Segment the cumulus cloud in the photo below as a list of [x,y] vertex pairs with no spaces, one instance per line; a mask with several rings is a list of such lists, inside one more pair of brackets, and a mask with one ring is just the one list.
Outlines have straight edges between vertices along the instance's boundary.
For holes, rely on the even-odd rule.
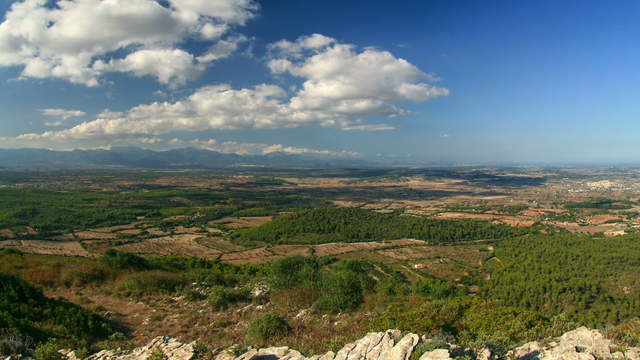
[[196,79],[206,68],[205,64],[198,63],[193,55],[180,49],[144,49],[133,52],[122,59],[111,60],[108,64],[98,60],[92,67],[99,71],[112,71],[129,72],[139,77],[150,75],[156,77],[160,83],[169,85],[174,87],[183,85],[189,81]]
[[66,120],[76,117],[81,117],[86,115],[85,111],[54,108],[48,108],[44,109],[39,110],[41,114],[48,117],[53,117],[59,120],[48,121],[44,121],[43,124],[48,127],[60,127],[64,125]]
[[83,111],[79,110],[75,110],[55,108],[46,108],[44,109],[40,109],[41,113],[46,116],[58,118],[62,120],[66,120],[70,118],[77,117],[85,116],[87,114]]
[[[226,84],[202,87],[183,99],[173,102],[157,102],[136,106],[123,113],[102,112],[95,120],[81,123],[69,129],[22,135],[22,139],[72,139],[158,135],[181,131],[293,128],[312,125],[338,128],[347,131],[382,131],[395,129],[393,125],[381,123],[367,123],[366,118],[391,118],[411,113],[398,105],[408,101],[421,102],[434,98],[448,95],[449,90],[429,84],[437,80],[404,59],[396,58],[390,52],[368,48],[360,51],[353,45],[342,44],[331,38],[317,34],[298,39],[294,42],[280,41],[269,46],[270,58],[267,64],[273,73],[287,73],[302,79],[302,86],[288,91],[276,85],[263,84],[248,88],[236,89]],[[170,82],[172,70],[163,74],[162,56],[158,55],[156,64],[145,66],[147,56],[157,58],[150,53],[135,61],[119,60],[111,66],[123,66],[131,71],[151,67],[156,69],[155,76]],[[185,67],[193,63],[189,57]]]
[[231,141],[227,141],[221,142],[215,139],[201,140],[197,139],[193,140],[185,141],[178,139],[173,139],[168,142],[173,146],[190,146],[202,149],[224,153],[244,155],[265,155],[278,152],[290,154],[307,155],[313,155],[333,157],[360,157],[360,153],[349,151],[320,150],[302,147],[288,146],[281,144],[272,144],[250,143]]
[[449,90],[427,83],[436,80],[433,76],[425,73],[412,64],[385,51],[369,48],[359,52],[354,45],[339,43],[332,39],[317,34],[300,38],[294,42],[282,41],[271,46],[279,52],[268,64],[272,72],[277,74],[286,73],[305,79],[301,90],[290,100],[290,105],[293,110],[314,113],[318,116],[330,115],[337,118],[346,118],[356,116],[395,116],[407,114],[405,110],[398,108],[396,104],[407,101],[423,102],[433,98],[449,95]]
[[[221,48],[229,48],[228,40],[220,39],[234,26],[243,25],[254,16],[259,7],[253,0],[170,0],[166,1],[146,0],[58,0],[53,2],[46,0],[23,0],[14,3],[5,15],[5,19],[0,25],[0,66],[22,66],[22,78],[58,78],[89,86],[97,86],[103,73],[114,71],[123,71],[139,76],[155,76],[162,84],[174,81],[179,85],[197,76],[205,65],[199,62],[196,55],[177,49],[178,45],[187,39],[196,38],[212,41],[221,41]],[[229,55],[231,51],[218,51],[218,57],[209,57],[204,59],[205,64]],[[124,53],[124,58],[114,58],[114,53]],[[153,60],[164,60],[159,64]],[[162,68],[170,62],[171,66]]]
[[46,121],[42,124],[48,127],[60,127],[64,125],[64,122],[62,121]]

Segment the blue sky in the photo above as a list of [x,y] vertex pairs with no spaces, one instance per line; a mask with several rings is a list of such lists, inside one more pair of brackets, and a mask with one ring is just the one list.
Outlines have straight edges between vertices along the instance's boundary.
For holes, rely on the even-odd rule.
[[[226,152],[251,153],[285,152],[421,161],[449,161],[469,163],[517,162],[604,163],[636,162],[640,154],[640,101],[640,67],[640,4],[636,1],[404,1],[401,5],[379,1],[327,1],[173,0],[157,3],[153,0],[84,0],[15,2],[0,0],[0,10],[4,15],[0,35],[0,147],[92,148],[119,145],[132,145],[158,149],[193,146]],[[87,25],[77,20],[84,12],[98,16]],[[90,30],[97,23],[107,36]],[[28,16],[16,16],[21,8]]]

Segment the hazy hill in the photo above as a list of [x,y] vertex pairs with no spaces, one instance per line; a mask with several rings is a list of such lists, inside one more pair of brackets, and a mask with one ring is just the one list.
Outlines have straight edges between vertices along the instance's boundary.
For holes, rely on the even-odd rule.
[[296,167],[331,167],[364,165],[371,164],[359,159],[343,159],[322,157],[311,155],[302,155],[277,152],[264,155],[247,155],[229,154],[193,148],[186,148],[163,151],[155,151],[132,147],[120,147],[109,150],[89,150],[55,151],[44,149],[0,149],[0,167],[95,167],[110,166],[144,168],[184,168],[197,169],[255,166],[286,168]]

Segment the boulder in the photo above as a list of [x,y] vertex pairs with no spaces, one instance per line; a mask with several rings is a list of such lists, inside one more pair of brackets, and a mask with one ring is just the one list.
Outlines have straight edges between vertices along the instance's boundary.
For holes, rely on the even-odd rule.
[[420,360],[446,360],[451,359],[450,354],[448,349],[437,349],[435,350],[429,351],[424,353],[419,359]]

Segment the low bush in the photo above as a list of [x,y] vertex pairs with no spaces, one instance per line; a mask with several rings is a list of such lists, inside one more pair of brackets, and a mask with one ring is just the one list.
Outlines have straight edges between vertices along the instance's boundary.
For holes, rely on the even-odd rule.
[[109,249],[104,253],[100,259],[101,262],[113,269],[128,269],[141,270],[149,268],[149,265],[146,259],[131,253],[127,252],[118,251],[113,249]]
[[290,325],[286,321],[285,319],[278,315],[273,313],[268,313],[253,319],[249,324],[247,331],[247,339],[252,340],[265,341],[276,336],[286,335],[291,329]]
[[157,348],[152,351],[152,352],[147,358],[147,360],[167,360],[168,358],[167,356],[161,349]]
[[305,257],[297,255],[283,258],[274,262],[270,268],[270,276],[272,284],[275,288],[310,287],[314,287],[318,281],[320,274],[319,272],[322,265],[317,257]]
[[463,291],[444,281],[439,279],[433,278],[424,278],[417,281],[413,284],[412,289],[413,293],[417,295],[429,296],[438,299],[444,299],[463,294]]
[[608,337],[613,339],[617,342],[624,345],[631,346],[635,347],[640,346],[640,319],[636,318],[624,322],[616,326],[611,327],[607,329],[607,333]]
[[130,274],[124,277],[116,286],[116,290],[124,295],[131,296],[131,295],[138,296],[151,295],[161,293],[173,293],[187,284],[183,277],[173,273],[159,270],[149,270]]
[[124,334],[120,332],[115,332],[106,339],[96,343],[95,345],[97,349],[104,350],[112,350],[120,348],[121,349],[127,349],[134,348],[128,337]]
[[321,288],[320,297],[318,301],[318,308],[323,311],[335,313],[355,309],[363,303],[363,288],[359,276],[350,272],[343,272],[341,273],[331,273],[324,275],[321,284]]
[[250,293],[249,289],[245,288],[229,288],[221,286],[217,286],[212,288],[209,294],[208,301],[212,306],[214,310],[219,311],[225,310],[231,305],[241,302],[247,302],[251,301]]
[[30,336],[24,335],[14,328],[10,328],[6,329],[0,329],[0,355],[6,356],[15,355],[30,356],[34,348],[35,344],[33,339]]
[[49,341],[39,344],[35,349],[34,355],[35,359],[40,360],[62,360],[62,355],[58,352],[62,347],[60,343],[57,339],[50,339]]
[[86,261],[74,264],[69,264],[69,266],[61,270],[60,277],[60,281],[67,286],[83,286],[94,283],[103,283],[111,274],[110,270],[105,264],[93,262]]

